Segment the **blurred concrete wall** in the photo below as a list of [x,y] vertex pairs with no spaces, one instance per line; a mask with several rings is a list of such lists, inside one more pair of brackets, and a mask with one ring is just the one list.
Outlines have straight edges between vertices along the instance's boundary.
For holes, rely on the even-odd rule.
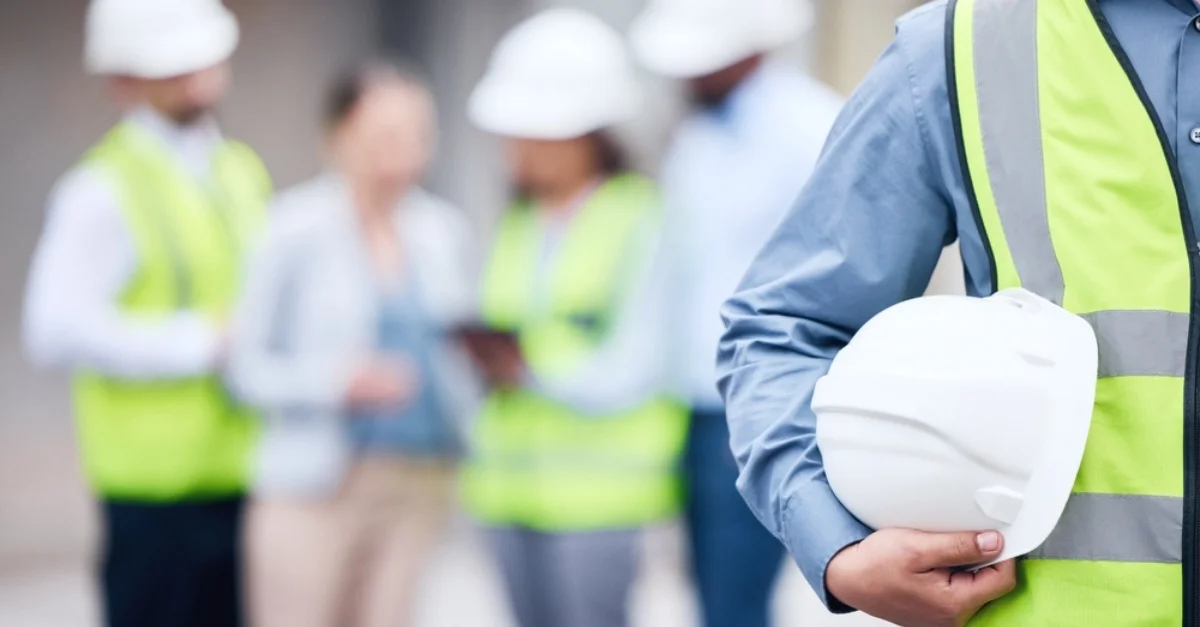
[[893,38],[895,20],[904,13],[922,4],[926,0],[816,0],[818,27],[815,32],[815,75],[843,93],[851,92],[880,53]]

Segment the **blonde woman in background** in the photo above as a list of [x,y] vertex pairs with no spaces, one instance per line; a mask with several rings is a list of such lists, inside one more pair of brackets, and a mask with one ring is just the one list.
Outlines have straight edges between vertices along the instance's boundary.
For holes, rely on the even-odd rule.
[[667,336],[655,266],[659,236],[660,203],[654,182],[629,170],[610,127],[636,115],[638,90],[620,36],[595,17],[577,10],[552,8],[517,27],[498,46],[488,72],[472,97],[471,117],[478,126],[503,138],[509,150],[510,176],[517,196],[502,218],[482,287],[482,314],[493,335],[475,351],[493,388],[474,432],[473,453],[464,482],[468,507],[486,526],[520,627],[621,627],[629,623],[628,602],[637,568],[639,529],[675,515],[680,501],[676,462],[686,429],[685,414],[664,390],[662,338]]
[[233,388],[268,414],[256,475],[256,500],[248,524],[250,610],[256,627],[392,627],[407,624],[420,575],[450,511],[460,441],[454,424],[464,371],[455,370],[446,332],[471,303],[466,273],[469,244],[465,222],[455,209],[417,187],[434,145],[434,105],[426,88],[399,67],[376,61],[342,76],[331,91],[326,119],[331,167],[328,173],[279,195],[263,246],[252,264],[236,324],[231,360]]

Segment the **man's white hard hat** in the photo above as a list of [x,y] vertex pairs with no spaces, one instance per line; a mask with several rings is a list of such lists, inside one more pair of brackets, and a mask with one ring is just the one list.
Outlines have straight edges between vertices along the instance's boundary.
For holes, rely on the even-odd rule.
[[89,7],[86,24],[85,65],[90,74],[125,75],[151,79],[168,78],[187,74],[217,65],[230,57],[238,45],[239,29],[235,16],[218,0],[93,0]]
[[634,50],[641,62],[652,71],[672,78],[693,78],[718,71],[756,54],[769,52],[798,38],[811,25],[813,12],[808,0],[649,0],[648,6],[631,27],[630,38]]
[[1005,536],[1004,552],[996,561],[1026,554],[1043,544],[1062,515],[1080,466],[1091,421],[1097,375],[1097,341],[1088,322],[1025,290],[1006,290],[986,299],[957,296],[936,296],[912,300],[890,308],[868,322],[835,359],[828,374],[818,382],[811,404],[817,416],[817,438],[829,483],[840,501],[863,523],[875,529],[906,528],[932,532],[999,531]]
[[619,34],[596,16],[578,9],[556,8],[541,12],[516,27],[503,38],[495,49],[485,76],[475,89],[468,104],[471,121],[484,130],[509,137],[557,140],[575,138],[630,119],[638,112],[639,90],[631,61]]

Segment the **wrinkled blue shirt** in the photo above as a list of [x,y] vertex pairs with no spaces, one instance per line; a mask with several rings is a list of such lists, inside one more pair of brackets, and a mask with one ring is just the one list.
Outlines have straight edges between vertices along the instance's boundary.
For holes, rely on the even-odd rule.
[[[895,39],[854,94],[835,125],[808,185],[747,273],[738,292],[721,310],[727,326],[719,352],[719,384],[727,403],[732,446],[740,466],[739,489],[762,522],[785,543],[813,588],[828,605],[823,575],[832,556],[870,533],[836,499],[825,479],[809,400],[816,380],[825,373],[833,357],[868,319],[893,304],[922,295],[945,245],[960,241],[969,295],[992,293],[986,254],[968,202],[956,146],[947,93],[945,53],[945,0],[938,0],[899,20]],[[1200,31],[1197,6],[1189,0],[1100,0],[1100,5],[1140,77],[1177,156],[1188,196],[1200,200],[1200,146],[1189,138],[1200,125]],[[1200,202],[1191,202],[1194,223]]]

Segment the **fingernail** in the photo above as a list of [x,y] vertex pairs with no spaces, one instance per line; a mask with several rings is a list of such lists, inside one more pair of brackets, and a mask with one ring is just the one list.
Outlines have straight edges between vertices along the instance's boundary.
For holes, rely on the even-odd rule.
[[976,536],[977,544],[980,550],[986,553],[990,553],[995,551],[999,548],[1000,540],[999,534],[995,532],[985,532]]

